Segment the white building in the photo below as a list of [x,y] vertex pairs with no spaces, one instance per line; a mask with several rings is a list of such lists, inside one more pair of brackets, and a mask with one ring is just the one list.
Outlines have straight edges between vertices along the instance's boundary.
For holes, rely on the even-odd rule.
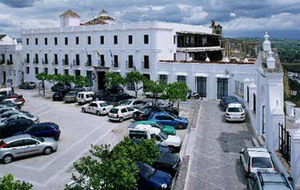
[[18,45],[16,39],[11,38],[7,35],[0,35],[0,86],[16,86],[20,85],[23,76],[22,57],[22,47],[19,43]]

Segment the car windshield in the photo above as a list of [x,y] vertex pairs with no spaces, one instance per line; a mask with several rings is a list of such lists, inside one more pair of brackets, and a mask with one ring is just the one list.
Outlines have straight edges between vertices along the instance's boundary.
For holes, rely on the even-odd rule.
[[31,138],[34,139],[39,140],[37,141],[44,142],[45,141],[44,138],[40,137],[38,137],[31,135]]
[[35,117],[34,116],[28,112],[20,110],[21,113],[31,118]]
[[110,111],[110,113],[118,113],[118,109],[116,108],[112,108]]
[[227,102],[233,102],[237,101],[237,98],[235,97],[228,96],[230,97],[226,97],[225,100]]
[[271,162],[270,158],[266,157],[253,157],[252,160],[252,167],[255,168],[271,168],[273,167]]
[[155,169],[149,166],[150,165],[143,164],[139,166],[140,173],[145,179],[149,179],[155,172]]
[[159,134],[160,138],[161,136],[163,140],[166,140],[168,138],[168,134],[164,133],[166,132],[161,131]]
[[130,105],[131,101],[122,101],[121,100],[120,105]]
[[170,113],[171,116],[177,119],[179,119],[179,116],[178,116],[174,114]]
[[67,93],[66,97],[67,96],[76,96],[76,93],[74,92],[70,93]]
[[109,106],[109,104],[107,103],[100,103],[100,106],[103,107]]
[[242,109],[238,107],[230,107],[229,109],[228,107],[228,112],[242,112]]

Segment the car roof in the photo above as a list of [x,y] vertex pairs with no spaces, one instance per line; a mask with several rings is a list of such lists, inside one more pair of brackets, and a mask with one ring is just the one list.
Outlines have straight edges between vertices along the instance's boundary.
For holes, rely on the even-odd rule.
[[144,130],[142,129],[147,130],[148,130],[152,132],[153,133],[158,134],[160,131],[160,129],[152,127],[151,125],[138,124],[134,129],[139,130]]
[[108,103],[105,101],[92,101],[94,102],[90,102],[93,103],[99,104],[102,103]]
[[113,107],[119,109],[131,107],[132,106],[126,105],[123,105],[119,106]]
[[229,103],[228,105],[228,109],[230,107],[237,107],[242,108],[242,104],[238,103]]
[[264,190],[287,190],[291,188],[287,187],[290,185],[285,177],[282,173],[262,173],[258,172],[257,175],[258,175],[261,182],[264,188]]
[[4,139],[2,140],[6,143],[10,143],[9,142],[21,139],[27,138],[31,138],[31,135],[25,134],[21,134],[23,135],[18,135],[10,137]]
[[247,150],[250,157],[271,157],[269,151],[268,152],[267,148],[263,147],[257,147],[257,148],[255,147],[251,148],[253,147],[249,148],[248,146]]

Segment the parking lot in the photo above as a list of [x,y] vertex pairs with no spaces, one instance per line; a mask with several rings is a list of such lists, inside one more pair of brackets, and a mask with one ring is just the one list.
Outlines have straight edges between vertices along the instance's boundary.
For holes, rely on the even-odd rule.
[[[115,122],[109,122],[107,116],[98,116],[90,114],[85,114],[81,112],[81,107],[74,103],[72,104],[66,104],[62,102],[53,102],[51,98],[45,98],[39,95],[37,90],[31,90],[27,91],[23,90],[17,90],[16,92],[23,95],[26,101],[26,102],[22,109],[30,112],[35,115],[39,116],[41,122],[45,122],[49,121],[57,123],[60,127],[61,131],[61,135],[57,152],[47,156],[36,156],[28,158],[23,158],[15,161],[7,165],[1,164],[0,167],[0,176],[10,173],[14,175],[18,179],[27,181],[33,184],[35,189],[45,189],[54,190],[63,189],[65,184],[71,180],[71,175],[74,171],[72,167],[73,163],[88,152],[91,145],[102,144],[110,144],[113,146],[122,140],[127,131],[127,127],[133,120],[127,120],[121,123]],[[180,115],[189,118],[192,116],[192,110],[184,107],[180,108],[182,110]],[[183,140],[186,130],[181,130],[177,133]]]

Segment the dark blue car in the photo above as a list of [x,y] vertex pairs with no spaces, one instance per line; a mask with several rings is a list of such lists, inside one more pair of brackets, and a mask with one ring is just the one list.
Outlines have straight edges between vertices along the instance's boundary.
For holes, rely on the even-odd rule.
[[174,114],[169,113],[165,112],[154,112],[149,118],[149,120],[157,121],[156,122],[164,125],[168,125],[172,126],[176,129],[182,129],[187,128],[188,124],[188,122],[187,118],[180,117]]
[[157,170],[150,166],[146,164],[142,163],[137,163],[137,166],[139,171],[138,188],[141,190],[154,190],[158,189],[163,190],[171,189],[172,179],[171,175],[165,172],[158,170]]
[[24,131],[16,134],[16,135],[23,134],[28,134],[40,137],[50,137],[56,139],[54,140],[58,140],[60,136],[60,132],[61,133],[58,125],[54,123],[50,122],[47,122],[43,123],[35,124],[30,127]]

